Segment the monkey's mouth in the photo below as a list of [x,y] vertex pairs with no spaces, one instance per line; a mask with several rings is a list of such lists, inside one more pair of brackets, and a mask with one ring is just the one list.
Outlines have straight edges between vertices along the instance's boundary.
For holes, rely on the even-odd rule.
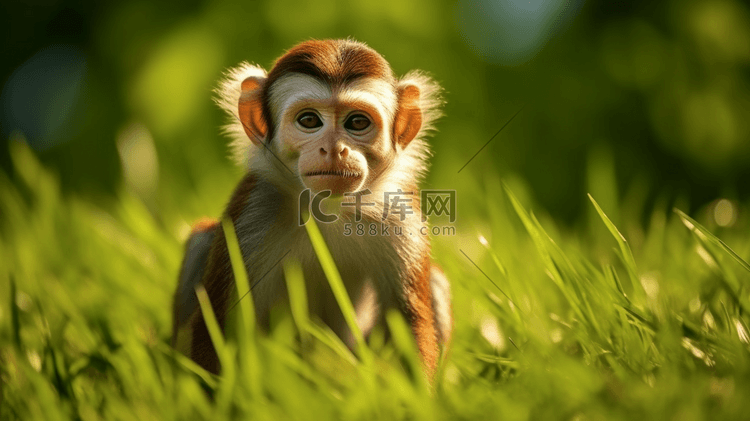
[[305,174],[305,176],[310,177],[314,176],[331,177],[356,178],[360,178],[361,174],[357,172],[346,170],[320,170],[316,171],[312,171]]

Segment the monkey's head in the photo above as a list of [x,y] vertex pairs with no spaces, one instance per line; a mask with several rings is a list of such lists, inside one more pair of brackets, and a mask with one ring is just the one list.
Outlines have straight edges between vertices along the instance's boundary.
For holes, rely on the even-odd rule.
[[364,44],[349,40],[314,40],[301,43],[279,58],[268,75],[258,67],[245,65],[231,72],[220,90],[219,103],[240,121],[241,129],[235,124],[227,128],[236,136],[240,135],[251,142],[235,141],[235,152],[253,168],[262,167],[272,172],[286,172],[285,178],[296,177],[301,185],[315,191],[329,190],[336,195],[371,188],[378,183],[401,180],[408,171],[410,181],[416,179],[425,168],[424,160],[427,150],[419,135],[432,128],[431,123],[439,114],[438,85],[421,73],[412,73],[401,79],[395,78],[387,61],[379,54]]

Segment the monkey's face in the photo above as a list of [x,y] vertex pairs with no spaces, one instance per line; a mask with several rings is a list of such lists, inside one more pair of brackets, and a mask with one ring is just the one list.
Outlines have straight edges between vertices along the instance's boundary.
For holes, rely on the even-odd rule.
[[292,74],[278,81],[272,92],[272,110],[277,119],[276,145],[283,160],[296,167],[300,179],[304,186],[316,192],[329,190],[336,195],[363,190],[381,170],[395,150],[390,134],[393,110],[387,106],[396,102],[392,86],[381,81],[364,79],[351,83],[344,87],[330,86],[310,76],[298,74]]

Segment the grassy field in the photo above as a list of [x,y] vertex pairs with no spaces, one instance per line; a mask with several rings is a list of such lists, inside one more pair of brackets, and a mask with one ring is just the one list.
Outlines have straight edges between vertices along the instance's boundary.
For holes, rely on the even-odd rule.
[[[17,173],[0,176],[0,419],[161,420],[184,419],[493,419],[516,420],[746,419],[750,411],[750,363],[749,342],[750,278],[750,220],[742,214],[732,228],[717,227],[705,212],[695,216],[703,225],[659,200],[649,220],[641,221],[642,203],[632,200],[624,204],[596,195],[608,188],[594,185],[587,223],[565,229],[536,207],[520,184],[491,177],[461,194],[462,215],[454,238],[435,238],[434,256],[452,281],[455,332],[451,350],[443,361],[433,389],[422,378],[412,342],[402,319],[388,317],[395,341],[384,344],[379,334],[355,356],[324,328],[307,320],[298,267],[285,267],[292,297],[292,311],[276,314],[273,331],[266,335],[247,329],[233,341],[220,340],[224,375],[217,377],[205,373],[169,348],[171,299],[185,234],[155,219],[138,197],[124,190],[111,210],[95,206],[90,199],[62,196],[55,175],[46,171],[22,143],[14,143],[11,150]],[[250,300],[243,300],[240,322],[253,324]]]

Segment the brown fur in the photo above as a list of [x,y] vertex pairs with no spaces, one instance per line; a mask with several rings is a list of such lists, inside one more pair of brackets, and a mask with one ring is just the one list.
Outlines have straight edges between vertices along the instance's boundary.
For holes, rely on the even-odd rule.
[[411,325],[422,360],[428,377],[432,378],[436,369],[439,354],[438,339],[432,302],[432,296],[430,286],[430,276],[431,262],[428,248],[420,262],[420,266],[412,269],[406,287],[406,315]]
[[413,85],[407,85],[400,90],[399,95],[399,108],[395,119],[393,140],[405,148],[411,140],[417,135],[422,125],[422,112],[419,105],[420,95],[419,89]]
[[191,236],[195,234],[209,231],[214,229],[219,225],[219,221],[213,218],[204,217],[195,222],[192,227],[191,232]]
[[[430,253],[431,248],[430,241],[425,241],[420,258],[415,260],[417,265],[411,268],[404,282],[404,288],[406,296],[404,313],[411,327],[426,372],[429,378],[433,376],[437,367],[439,352],[438,342],[439,338],[435,323],[435,313],[433,308],[432,295],[430,283],[430,276],[432,264]],[[419,194],[415,194],[411,204],[414,209],[421,209],[421,202]],[[411,184],[406,191],[418,192],[417,184]]]
[[267,126],[263,118],[261,110],[261,106],[260,89],[262,81],[257,78],[248,78],[243,81],[241,86],[242,92],[238,106],[238,112],[240,120],[244,123],[243,127],[248,137],[256,143],[260,142],[266,136]]

